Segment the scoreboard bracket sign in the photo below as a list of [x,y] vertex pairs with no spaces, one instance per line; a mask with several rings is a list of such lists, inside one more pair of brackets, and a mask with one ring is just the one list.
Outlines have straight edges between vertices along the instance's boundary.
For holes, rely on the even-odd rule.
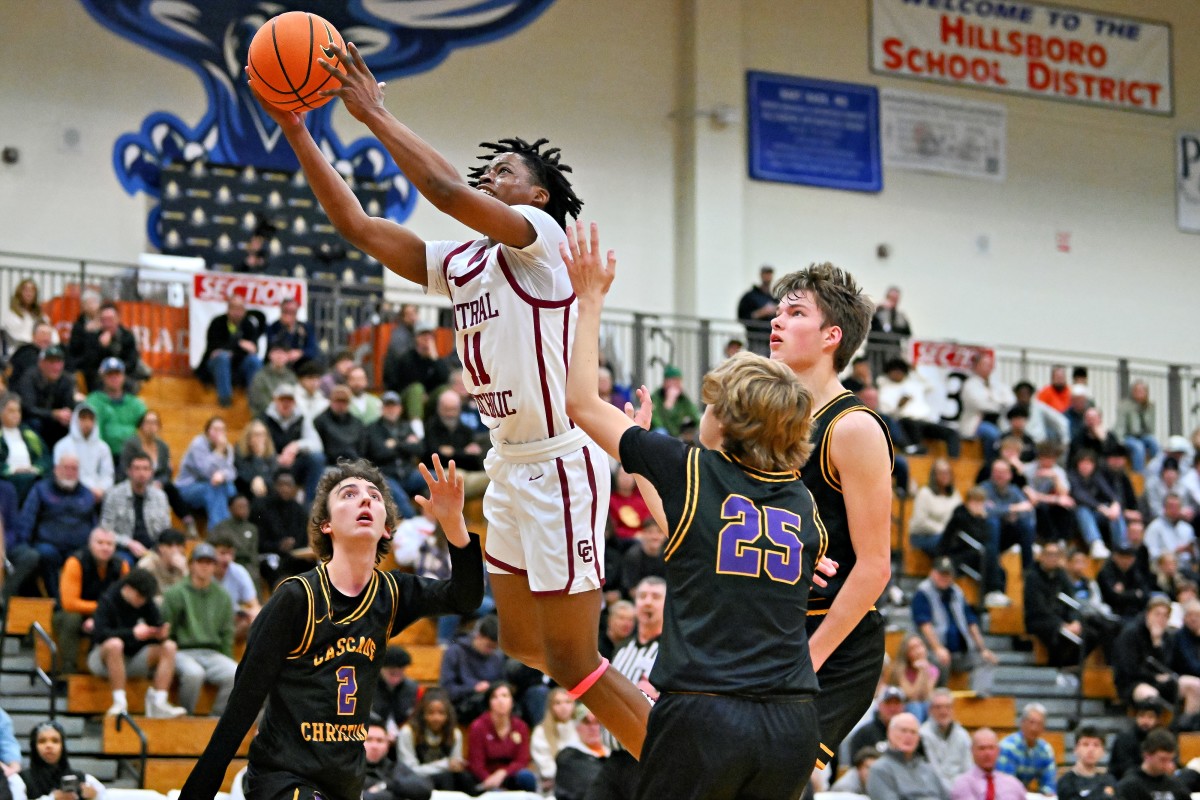
[[871,0],[871,69],[875,73],[1169,117],[1174,114],[1172,74],[1172,27],[1160,22],[1048,4],[1002,0]]

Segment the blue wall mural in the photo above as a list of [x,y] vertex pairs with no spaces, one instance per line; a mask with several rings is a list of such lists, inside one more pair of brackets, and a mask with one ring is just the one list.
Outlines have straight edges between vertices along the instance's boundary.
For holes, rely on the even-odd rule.
[[[305,10],[323,16],[360,49],[374,75],[382,81],[433,69],[455,49],[497,40],[531,23],[554,0],[310,0],[306,2],[254,0],[79,0],[90,15],[107,29],[192,70],[206,90],[209,106],[199,121],[191,125],[169,110],[156,110],[143,119],[137,131],[122,135],[113,146],[114,169],[125,191],[160,197],[163,164],[202,158],[215,163],[245,165],[274,170],[298,170],[294,153],[252,95],[243,72],[251,37],[267,19],[289,10]],[[417,198],[384,150],[371,137],[343,143],[332,129],[333,102],[307,114],[307,123],[317,143],[340,168],[364,179],[389,184],[385,215],[401,222],[410,215]],[[148,218],[148,237],[157,246],[161,246],[157,205]]]

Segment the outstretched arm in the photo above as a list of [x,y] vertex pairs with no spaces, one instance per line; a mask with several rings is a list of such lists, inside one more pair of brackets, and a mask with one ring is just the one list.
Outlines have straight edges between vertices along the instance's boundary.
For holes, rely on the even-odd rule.
[[374,257],[401,277],[423,286],[427,283],[425,242],[416,234],[393,221],[368,215],[346,182],[327,160],[305,126],[302,114],[290,111],[281,111],[259,97],[259,101],[268,114],[279,126],[295,152],[315,196],[339,233],[351,244]]
[[620,459],[620,438],[636,422],[599,395],[598,382],[600,317],[604,297],[614,279],[616,262],[614,253],[610,250],[605,261],[600,254],[598,225],[591,223],[590,239],[585,239],[583,222],[566,228],[567,243],[559,246],[578,301],[579,311],[567,385],[567,411],[572,420],[613,458]]
[[516,248],[525,248],[536,240],[537,234],[523,215],[503,202],[471,187],[448,160],[393,116],[384,106],[382,85],[377,82],[353,43],[348,43],[345,53],[332,46],[327,49],[340,61],[340,69],[323,59],[317,59],[325,69],[341,81],[341,88],[324,91],[322,95],[341,97],[351,115],[368,127],[390,153],[400,169],[418,191],[438,209],[494,241]]

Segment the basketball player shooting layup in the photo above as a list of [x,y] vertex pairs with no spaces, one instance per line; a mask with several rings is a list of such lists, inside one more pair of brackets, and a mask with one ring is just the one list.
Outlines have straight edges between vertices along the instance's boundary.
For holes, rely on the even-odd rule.
[[343,84],[328,94],[342,98],[348,111],[378,138],[416,189],[435,206],[481,235],[467,242],[426,242],[401,224],[369,216],[317,147],[299,115],[264,106],[292,145],[318,200],[341,235],[404,278],[450,298],[464,378],[490,431],[493,445],[485,466],[491,481],[483,503],[489,526],[485,555],[500,621],[501,646],[507,654],[549,675],[587,705],[632,754],[639,754],[650,706],[643,694],[599,656],[597,646],[603,575],[603,529],[609,489],[606,455],[569,421],[565,408],[566,369],[575,327],[575,297],[559,251],[568,214],[577,217],[582,203],[572,189],[557,150],[511,138],[484,146],[491,150],[465,181],[445,158],[390,114],[384,106],[382,90],[352,43],[343,52],[331,47],[321,65]]
[[822,734],[818,765],[822,767],[836,752],[840,743],[870,706],[884,656],[884,625],[873,603],[883,593],[890,575],[890,529],[892,444],[884,422],[841,385],[838,375],[865,338],[874,308],[848,273],[829,264],[821,264],[784,276],[774,287],[779,306],[771,327],[771,358],[788,366],[814,397],[812,438],[815,448],[801,476],[812,494],[829,536],[829,555],[838,565],[838,575],[813,588],[807,612],[810,654],[822,689],[816,700]]

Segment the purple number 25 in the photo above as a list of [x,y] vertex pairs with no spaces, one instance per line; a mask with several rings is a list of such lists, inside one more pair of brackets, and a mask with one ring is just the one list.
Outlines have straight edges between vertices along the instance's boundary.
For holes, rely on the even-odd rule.
[[803,544],[800,539],[801,521],[799,515],[785,509],[771,507],[759,508],[744,496],[730,495],[722,505],[722,519],[728,521],[719,534],[716,571],[720,574],[738,575],[755,578],[760,577],[763,569],[771,580],[789,584],[796,584],[802,576],[802,556]]

